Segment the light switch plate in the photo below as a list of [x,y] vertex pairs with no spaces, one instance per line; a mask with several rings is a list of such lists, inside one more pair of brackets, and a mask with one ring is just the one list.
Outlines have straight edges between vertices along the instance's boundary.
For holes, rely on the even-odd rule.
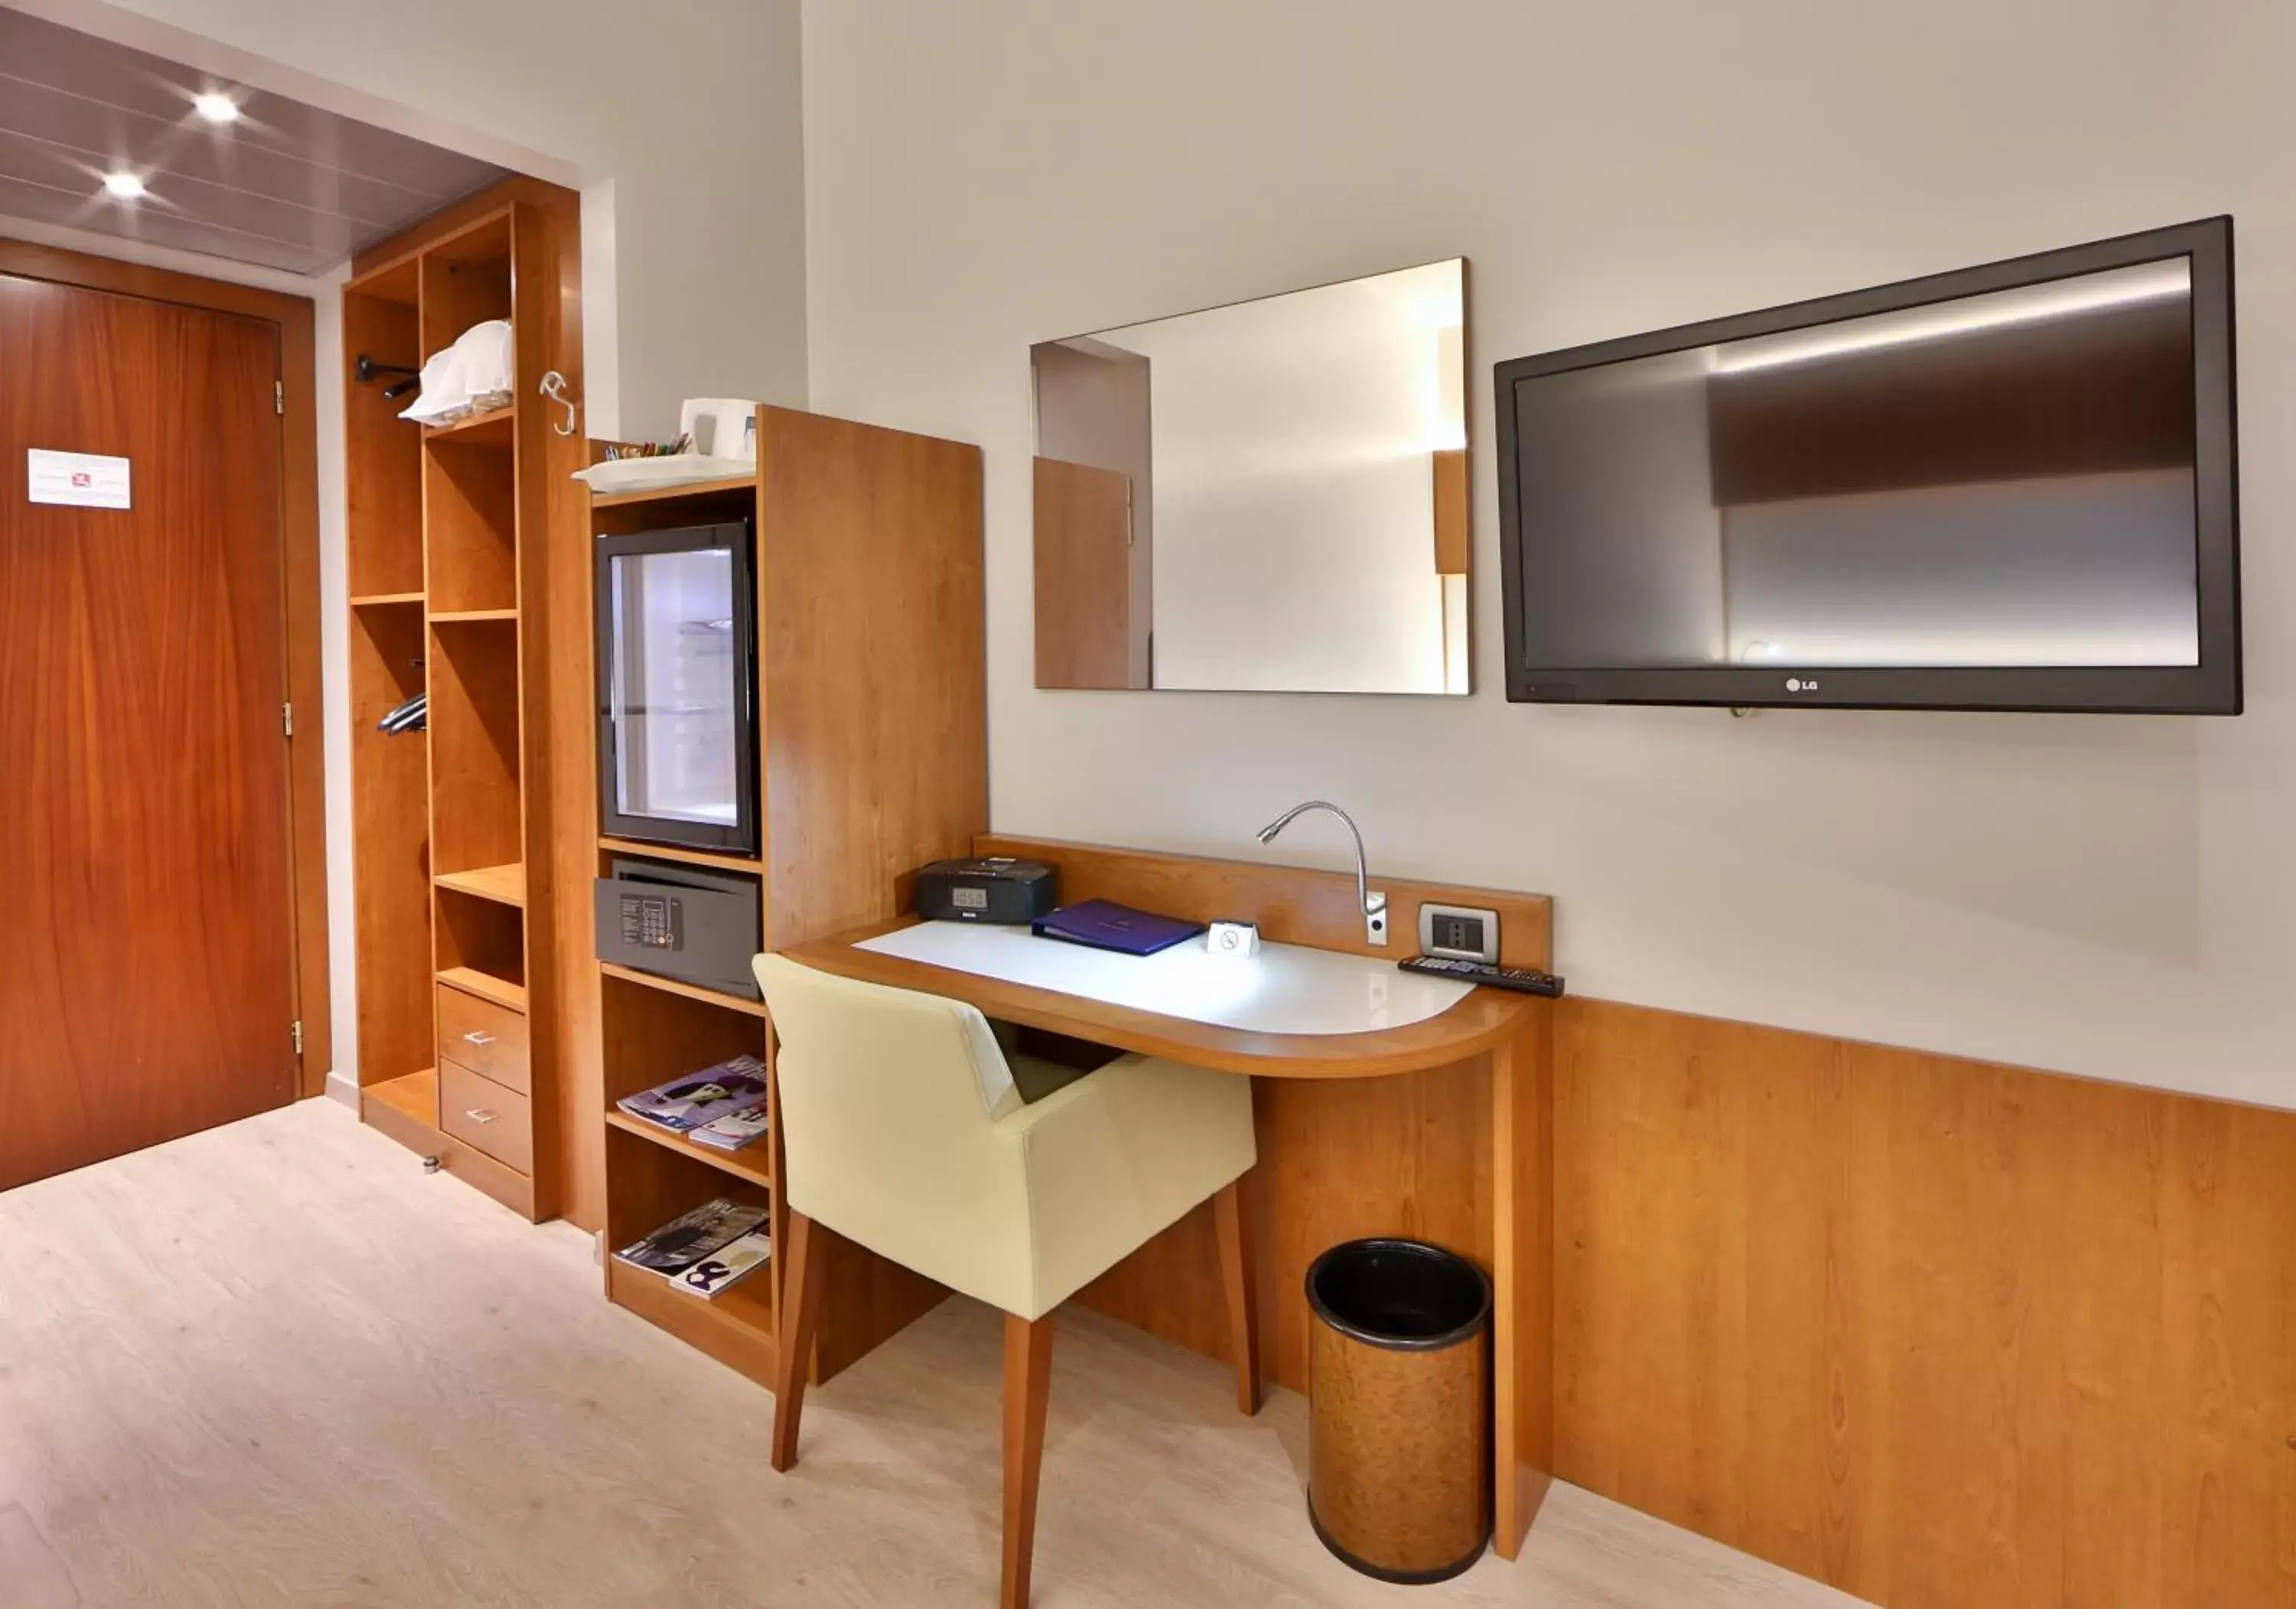
[[1422,956],[1496,964],[1499,954],[1499,916],[1495,910],[1423,902],[1419,908],[1419,947]]

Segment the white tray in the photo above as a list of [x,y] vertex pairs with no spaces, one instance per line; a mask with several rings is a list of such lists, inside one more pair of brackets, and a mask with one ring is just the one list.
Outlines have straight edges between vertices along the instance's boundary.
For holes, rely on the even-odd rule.
[[753,460],[691,454],[625,459],[599,464],[574,473],[573,478],[586,482],[594,493],[603,494],[660,488],[675,485],[755,474],[756,465]]

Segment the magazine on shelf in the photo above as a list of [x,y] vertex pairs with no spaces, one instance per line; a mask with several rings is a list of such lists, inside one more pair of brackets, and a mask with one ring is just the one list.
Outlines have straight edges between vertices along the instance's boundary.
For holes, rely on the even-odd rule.
[[744,1055],[668,1080],[653,1088],[623,1098],[617,1104],[627,1113],[675,1133],[685,1134],[727,1116],[764,1105],[767,1094],[765,1065],[756,1057]]
[[686,1213],[615,1253],[619,1260],[671,1279],[704,1260],[715,1256],[753,1231],[763,1232],[768,1209],[718,1198]]
[[770,1261],[771,1244],[768,1232],[762,1227],[745,1235],[713,1254],[705,1257],[670,1277],[673,1285],[711,1300]]
[[690,1132],[687,1137],[693,1144],[729,1152],[740,1150],[767,1135],[770,1129],[767,1107],[761,1103],[746,1110],[721,1117]]

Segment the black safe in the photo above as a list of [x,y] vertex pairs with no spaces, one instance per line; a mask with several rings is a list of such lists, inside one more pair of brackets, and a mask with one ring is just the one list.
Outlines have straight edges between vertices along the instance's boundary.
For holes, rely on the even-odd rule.
[[750,966],[762,944],[761,882],[755,876],[633,856],[613,856],[609,874],[594,884],[595,949],[601,960],[751,1000],[762,997]]

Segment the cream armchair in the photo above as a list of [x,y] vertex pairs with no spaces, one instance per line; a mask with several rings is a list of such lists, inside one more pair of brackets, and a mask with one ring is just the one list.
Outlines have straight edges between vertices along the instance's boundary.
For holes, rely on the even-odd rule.
[[1126,1055],[1025,1105],[1008,1060],[980,1010],[965,1003],[834,976],[777,956],[759,956],[754,965],[779,1041],[776,1066],[790,1245],[776,1252],[783,1266],[783,1334],[778,1338],[773,1466],[792,1466],[824,1264],[816,1224],[1005,1313],[1003,1605],[1026,1604],[1046,1403],[1052,1311],[1065,1299],[1209,1198],[1215,1205],[1242,1410],[1257,1411],[1259,1382],[1239,1180],[1256,1161],[1249,1079],[1140,1055]]

